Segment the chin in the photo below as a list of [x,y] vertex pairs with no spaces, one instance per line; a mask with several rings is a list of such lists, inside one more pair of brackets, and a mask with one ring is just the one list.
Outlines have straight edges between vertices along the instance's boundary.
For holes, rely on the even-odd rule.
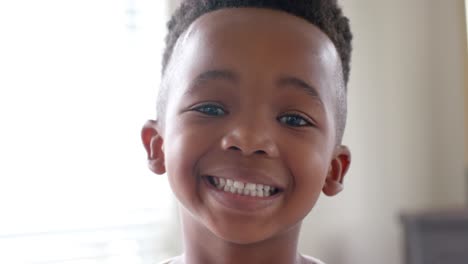
[[239,225],[228,225],[220,226],[218,225],[212,228],[209,228],[212,233],[219,238],[226,242],[241,245],[246,245],[258,243],[269,239],[274,236],[274,232],[269,232],[263,228],[259,226],[253,227],[247,227],[244,225]]

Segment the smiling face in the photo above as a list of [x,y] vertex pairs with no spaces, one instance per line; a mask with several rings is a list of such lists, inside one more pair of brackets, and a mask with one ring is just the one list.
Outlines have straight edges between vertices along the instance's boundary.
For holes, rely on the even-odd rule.
[[312,209],[322,191],[332,196],[341,190],[342,179],[349,165],[349,152],[345,147],[336,145],[335,109],[337,89],[341,89],[342,78],[339,57],[331,41],[317,28],[306,21],[282,12],[250,8],[220,10],[205,15],[193,23],[179,40],[168,68],[165,82],[169,88],[165,113],[158,124],[151,122],[146,125],[142,133],[152,170],[158,173],[167,172],[173,191],[184,208],[184,214],[204,228],[223,240],[243,244],[261,241],[279,236],[299,225],[301,221]]

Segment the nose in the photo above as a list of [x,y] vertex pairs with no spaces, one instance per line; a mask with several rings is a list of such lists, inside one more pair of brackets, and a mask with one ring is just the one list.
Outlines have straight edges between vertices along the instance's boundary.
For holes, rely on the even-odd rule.
[[254,155],[262,155],[268,157],[276,157],[280,154],[277,146],[271,135],[272,132],[263,123],[265,122],[255,122],[253,119],[245,122],[237,122],[226,134],[222,139],[221,143],[223,150],[238,151],[245,156]]

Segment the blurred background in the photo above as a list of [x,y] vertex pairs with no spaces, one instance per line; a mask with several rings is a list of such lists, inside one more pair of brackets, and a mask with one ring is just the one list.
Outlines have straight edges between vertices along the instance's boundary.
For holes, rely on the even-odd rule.
[[[122,0],[41,1],[18,0],[0,2],[0,263],[69,264],[152,264],[182,252],[176,202],[164,176],[151,175],[146,164],[146,155],[140,142],[140,130],[145,121],[154,117],[165,24],[178,1]],[[322,198],[305,221],[300,241],[301,252],[321,258],[329,264],[405,264],[406,237],[401,215],[436,211],[458,211],[468,207],[468,178],[465,171],[468,166],[467,111],[468,80],[466,3],[462,0],[394,0],[341,0],[344,12],[350,19],[355,38],[349,93],[349,116],[345,142],[353,151],[353,161],[343,193],[333,198]]]

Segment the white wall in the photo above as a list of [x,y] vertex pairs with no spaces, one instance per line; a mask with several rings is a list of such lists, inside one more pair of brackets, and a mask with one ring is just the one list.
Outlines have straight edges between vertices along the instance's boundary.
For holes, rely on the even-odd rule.
[[315,255],[332,264],[358,263],[365,264],[389,264],[402,263],[403,256],[402,235],[399,213],[410,210],[423,210],[463,206],[466,198],[466,183],[464,177],[464,85],[466,41],[463,0],[440,1],[436,0],[401,0],[387,1],[357,0],[342,0],[344,11],[350,17],[355,38],[351,79],[349,86],[349,116],[345,142],[350,146],[353,153],[353,161],[344,193],[334,198],[323,198],[305,222],[301,239],[301,247],[304,252]]

